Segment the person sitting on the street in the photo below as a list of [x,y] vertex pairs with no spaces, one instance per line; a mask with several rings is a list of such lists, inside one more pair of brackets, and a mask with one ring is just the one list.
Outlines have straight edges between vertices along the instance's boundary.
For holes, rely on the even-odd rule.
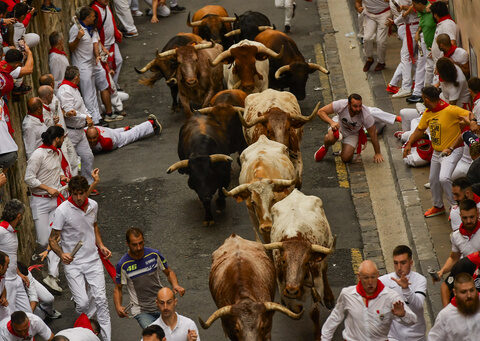
[[68,58],[65,51],[64,44],[64,39],[62,33],[57,31],[53,31],[49,36],[50,49],[49,52],[49,68],[52,75],[55,80],[54,90],[57,91],[59,85],[63,81],[66,68],[70,65]]
[[23,311],[14,311],[11,316],[5,319],[0,322],[0,339],[3,341],[33,340],[37,335],[45,340],[50,341],[54,338],[54,335],[50,329],[41,318],[31,313],[27,313]]
[[129,126],[120,128],[113,129],[105,127],[93,126],[86,129],[86,134],[90,147],[94,153],[107,152],[124,146],[139,140],[153,134],[160,135],[162,128],[155,115],[151,114],[148,117],[147,121],[132,127]]
[[443,56],[452,60],[463,72],[466,78],[468,79],[470,74],[469,57],[468,52],[462,48],[456,46],[452,44],[449,34],[442,33],[437,36],[436,41],[439,48],[443,53]]
[[142,340],[145,341],[166,341],[166,339],[164,331],[160,326],[156,325],[151,325],[143,329],[142,334]]
[[39,44],[40,40],[40,36],[36,33],[25,33],[35,9],[31,7],[24,2],[20,2],[15,5],[13,9],[14,17],[16,21],[14,25],[13,42],[16,48],[23,48],[19,40],[23,40],[30,48],[33,48]]
[[176,312],[176,308],[178,301],[173,291],[169,287],[164,287],[159,290],[157,294],[156,301],[157,307],[161,314],[151,325],[159,325],[165,333],[167,340],[177,340],[200,341],[200,338],[197,327],[194,321],[189,318],[179,314]]
[[57,13],[61,12],[61,8],[55,6],[52,0],[43,0],[42,6],[41,7],[41,11],[47,13]]
[[22,133],[23,139],[25,146],[25,151],[27,159],[28,160],[34,151],[40,146],[42,142],[42,138],[41,136],[48,128],[44,121],[42,101],[37,97],[33,97],[28,100],[27,105],[28,112],[24,119],[22,123]]
[[453,291],[455,296],[447,306],[440,311],[428,335],[428,341],[449,341],[472,340],[477,340],[479,331],[478,327],[480,324],[480,309],[479,295],[475,287],[474,281],[471,275],[464,273],[460,273],[455,278]]
[[[319,109],[317,115],[325,122],[329,123],[330,127],[324,138],[324,144],[318,149],[314,155],[315,161],[319,162],[324,158],[329,147],[333,145],[342,135],[342,148],[340,156],[343,162],[351,162],[356,151],[358,156],[361,152],[362,148],[367,142],[366,135],[363,129],[365,128],[368,132],[375,151],[374,158],[375,163],[383,162],[383,157],[381,153],[374,120],[368,108],[362,104],[362,97],[356,93],[349,95],[348,99],[337,100]],[[337,115],[331,119],[328,115],[335,114]]]
[[460,68],[452,62],[452,60],[446,57],[441,57],[436,64],[436,70],[438,74],[440,82],[440,88],[442,92],[440,97],[450,104],[459,106],[460,107],[469,110],[471,100],[467,82],[465,76]]
[[170,0],[170,9],[166,4],[166,0],[144,0],[145,2],[150,8],[148,9],[146,14],[152,16],[151,23],[159,23],[158,16],[163,17],[168,17],[172,11],[174,13],[179,13],[185,11],[185,7],[178,5],[177,0]]
[[459,205],[463,200],[468,199],[475,201],[478,209],[480,210],[480,197],[473,192],[471,184],[467,177],[462,177],[455,179],[452,183],[452,190],[453,196],[457,204],[451,207],[450,214],[450,221],[452,230],[454,231],[458,230],[462,222],[460,214],[460,210]]
[[465,257],[472,253],[480,250],[480,233],[477,233],[480,227],[480,223],[478,220],[479,213],[475,201],[469,199],[465,199],[460,204],[460,214],[462,223],[457,231],[453,232],[450,237],[452,246],[452,250],[449,257],[441,268],[437,273],[440,279],[444,274],[450,272],[453,266],[461,257]]
[[451,176],[458,161],[461,157],[463,152],[463,147],[458,145],[458,138],[461,134],[461,129],[470,125],[469,116],[469,111],[463,109],[456,106],[450,105],[440,98],[440,90],[433,86],[423,87],[422,96],[427,109],[422,116],[418,126],[412,134],[404,147],[403,156],[405,158],[411,153],[411,149],[414,143],[423,137],[427,128],[430,128],[432,146],[434,150],[431,161],[429,179],[432,195],[433,207],[426,211],[424,215],[427,218],[446,213],[443,202],[443,192],[451,206],[455,204],[451,188]]

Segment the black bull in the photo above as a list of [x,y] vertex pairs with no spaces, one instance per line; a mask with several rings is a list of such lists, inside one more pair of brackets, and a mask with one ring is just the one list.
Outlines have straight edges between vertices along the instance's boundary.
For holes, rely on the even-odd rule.
[[195,112],[180,129],[178,148],[178,154],[181,161],[174,164],[167,170],[168,175],[177,169],[180,173],[189,175],[188,186],[196,192],[205,209],[204,225],[206,226],[214,224],[211,208],[211,201],[216,191],[218,191],[218,197],[216,201],[217,209],[223,210],[225,207],[225,197],[222,191],[223,187],[228,187],[230,181],[231,159],[226,153],[228,153],[228,141],[225,133],[222,128],[212,117]]

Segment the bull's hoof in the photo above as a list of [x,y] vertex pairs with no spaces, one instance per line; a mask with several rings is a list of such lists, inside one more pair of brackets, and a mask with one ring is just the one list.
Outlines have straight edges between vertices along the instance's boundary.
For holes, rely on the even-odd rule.
[[212,220],[208,220],[210,221],[205,220],[204,222],[203,220],[203,225],[204,227],[208,227],[214,225],[214,221]]

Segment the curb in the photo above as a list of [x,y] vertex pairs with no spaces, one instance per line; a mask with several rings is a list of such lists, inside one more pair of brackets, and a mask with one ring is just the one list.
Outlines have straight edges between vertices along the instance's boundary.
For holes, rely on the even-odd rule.
[[[408,238],[413,250],[415,263],[418,272],[424,275],[427,279],[427,296],[426,303],[432,325],[435,318],[443,307],[439,287],[434,285],[427,270],[429,266],[435,269],[440,268],[430,232],[425,222],[417,187],[413,179],[412,171],[404,164],[402,156],[398,149],[398,141],[392,136],[395,130],[393,126],[388,126],[384,129],[383,138],[388,152],[390,156],[390,164],[392,171],[392,175],[395,181],[396,193],[400,202]],[[372,90],[375,106],[379,107],[388,112],[394,112],[390,96],[385,91],[386,84],[382,73],[376,73],[368,72],[368,81]],[[353,22],[357,22],[356,12],[352,3],[348,2]]]
[[[360,227],[363,244],[363,258],[375,261],[379,270],[382,275],[386,273],[386,267],[381,247],[368,186],[363,163],[359,162],[352,164],[348,164],[347,168],[350,181],[350,190],[353,202]],[[329,13],[328,0],[317,0],[317,7],[319,15],[321,29],[324,33],[323,37],[322,46],[326,64],[330,72],[330,82],[332,96],[333,100],[345,98],[348,96],[344,79],[342,66],[339,59],[336,40],[335,33]]]

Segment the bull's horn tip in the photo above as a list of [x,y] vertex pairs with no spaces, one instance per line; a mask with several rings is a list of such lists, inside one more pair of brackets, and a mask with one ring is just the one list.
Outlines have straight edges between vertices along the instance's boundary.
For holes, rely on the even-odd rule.
[[203,329],[208,329],[208,327],[204,321],[203,321],[201,317],[198,318],[200,324]]

